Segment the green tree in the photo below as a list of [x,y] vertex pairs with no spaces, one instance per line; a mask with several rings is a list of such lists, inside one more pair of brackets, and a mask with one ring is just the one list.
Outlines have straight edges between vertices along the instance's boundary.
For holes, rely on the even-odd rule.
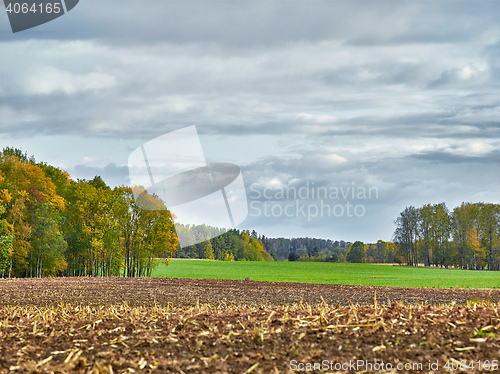
[[396,226],[396,229],[394,233],[394,240],[398,245],[402,254],[404,255],[407,266],[412,266],[417,264],[416,242],[418,235],[419,216],[418,211],[415,207],[411,206],[405,209],[400,215],[395,222]]
[[205,259],[214,259],[214,254],[212,246],[210,240],[207,240],[201,243],[201,249],[202,247],[203,257]]
[[350,246],[349,251],[346,258],[347,262],[352,263],[360,263],[364,262],[365,250],[365,246],[363,242],[357,241]]
[[431,262],[431,251],[432,229],[434,208],[430,204],[426,204],[420,208],[418,212],[419,216],[419,226],[418,235],[420,242],[421,246],[421,250],[423,257],[425,266],[430,266]]
[[449,241],[451,229],[451,224],[449,212],[445,204],[446,203],[434,204],[431,219],[431,236],[433,259],[434,264],[446,267],[452,262],[451,259],[450,245]]
[[479,211],[478,218],[479,234],[482,246],[485,251],[488,270],[500,270],[499,235],[500,205],[496,204],[478,203]]
[[31,250],[29,262],[30,266],[30,277],[56,276],[66,269],[67,265],[64,256],[67,245],[59,229],[59,225],[57,222],[57,215],[50,211],[46,205],[42,205],[33,213],[34,219],[31,244]]
[[477,251],[471,244],[471,235],[476,235],[475,234],[475,229],[473,234],[474,222],[477,216],[477,206],[469,203],[462,203],[461,207],[456,207],[451,214],[451,230],[453,241],[453,246],[456,256],[455,262],[459,267],[464,268],[475,269],[476,265],[476,257]]
[[[11,254],[12,245],[14,238],[13,234],[8,232],[8,222],[4,219],[0,219],[0,273],[2,277],[9,263],[9,259]],[[0,204],[0,216],[6,211]]]

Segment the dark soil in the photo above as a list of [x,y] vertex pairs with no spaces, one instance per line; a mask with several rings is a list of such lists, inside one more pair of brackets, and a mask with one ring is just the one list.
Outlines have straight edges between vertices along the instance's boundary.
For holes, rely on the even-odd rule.
[[4,279],[0,279],[0,305],[52,305],[64,302],[88,305],[118,304],[125,303],[143,306],[165,305],[172,302],[176,305],[193,305],[197,302],[215,305],[230,305],[235,304],[277,306],[302,302],[312,304],[321,303],[347,305],[351,303],[370,304],[375,293],[380,304],[399,300],[406,303],[449,303],[464,304],[470,299],[486,300],[490,294],[490,301],[500,302],[500,289],[436,289],[314,284],[202,279],[140,278],[86,278]]
[[447,363],[453,373],[486,372],[500,372],[497,361],[500,357],[500,317],[499,290],[447,290],[274,283],[235,281],[162,279],[121,279],[58,278],[0,280],[0,373],[289,373],[298,371],[311,373],[340,372],[380,372],[385,373],[446,372]]

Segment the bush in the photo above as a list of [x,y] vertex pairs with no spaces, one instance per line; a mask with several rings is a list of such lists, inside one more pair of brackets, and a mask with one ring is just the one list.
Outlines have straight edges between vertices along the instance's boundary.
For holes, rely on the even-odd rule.
[[332,254],[326,258],[326,262],[339,262],[339,256],[335,253]]

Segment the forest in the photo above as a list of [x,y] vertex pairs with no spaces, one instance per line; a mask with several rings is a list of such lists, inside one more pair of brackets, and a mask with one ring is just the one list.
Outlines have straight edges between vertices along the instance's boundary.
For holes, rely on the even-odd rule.
[[464,203],[450,211],[444,203],[426,204],[419,208],[406,207],[395,221],[395,229],[392,242],[379,241],[372,243],[335,241],[309,238],[297,238],[293,239],[281,238],[266,240],[271,252],[276,253],[278,260],[302,261],[369,263],[395,263],[410,266],[430,266],[447,268],[451,267],[472,270],[500,270],[500,204],[482,203]]
[[[0,205],[2,212],[0,219],[0,277],[83,276],[146,276],[150,274],[156,257],[170,256],[177,251],[178,242],[170,213],[166,210],[144,210],[136,203],[131,188],[122,186],[112,189],[99,177],[89,180],[73,181],[66,172],[45,163],[37,163],[33,157],[29,157],[18,149],[6,148],[0,153]],[[157,200],[154,196],[143,195],[143,199]]]
[[421,263],[427,266],[451,267],[475,270],[500,270],[500,204],[482,203],[463,203],[450,212],[444,203],[434,204],[426,204],[419,208],[411,206],[404,209],[395,222],[394,242],[398,245],[401,261],[411,266]]
[[[393,242],[378,241],[374,243],[350,242],[310,238],[267,238],[254,231],[174,224],[174,218],[167,209],[150,210],[140,208],[146,205],[165,206],[158,197],[142,193],[140,202],[135,200],[131,187],[123,186],[111,188],[98,176],[90,180],[74,180],[65,171],[34,159],[18,149],[6,148],[0,154],[0,277],[93,276],[120,276],[133,277],[150,276],[158,258],[196,258],[229,261],[297,261],[394,263],[482,270],[500,270],[500,208],[499,204],[467,203],[449,211],[444,203],[405,208],[396,219]],[[180,249],[178,236],[194,244]]]
[[282,238],[269,239],[270,249],[278,253],[278,259],[287,259],[290,261],[337,262],[368,263],[402,263],[398,248],[394,243],[378,240],[377,243],[364,243],[357,241],[353,243],[349,242],[310,238],[296,238],[292,239]]
[[[148,205],[164,206],[162,200],[143,192],[140,201],[135,201],[132,188],[124,186],[111,188],[98,176],[90,180],[72,180],[68,173],[45,163],[38,162],[19,149],[5,148],[0,154],[0,277],[89,276],[149,276],[158,258],[185,257],[225,260],[240,260],[273,261],[273,256],[264,250],[263,243],[247,231],[229,230],[199,226],[177,226],[178,235],[189,235],[201,243],[181,249],[174,225],[174,218],[167,209],[150,210],[140,208]],[[208,241],[209,233],[214,230],[221,236]]]
[[[270,252],[266,246],[266,238],[257,234],[254,229],[251,234],[248,230],[241,230],[233,229],[226,231],[225,229],[209,227],[204,225],[191,226],[176,224],[176,230],[178,236],[190,237],[198,243],[181,249],[176,253],[176,258],[193,258],[208,259],[228,261],[272,261],[277,260],[276,255]],[[208,240],[203,239],[208,237],[212,238]]]

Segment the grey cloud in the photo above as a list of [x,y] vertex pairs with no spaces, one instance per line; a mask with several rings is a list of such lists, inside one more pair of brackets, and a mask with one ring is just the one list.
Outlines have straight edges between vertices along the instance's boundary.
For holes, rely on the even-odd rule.
[[500,162],[500,148],[484,155],[476,156],[471,156],[460,154],[456,154],[448,152],[436,151],[438,152],[428,152],[407,156],[416,159],[425,160],[434,163],[442,163],[451,164],[464,163],[481,164],[484,168],[486,165],[490,165],[494,166]]
[[336,40],[358,46],[371,46],[377,44],[445,43],[471,39],[490,31],[489,26],[497,21],[498,3],[494,1],[470,2],[460,2],[452,5],[448,2],[354,1],[350,2],[338,1],[204,1],[188,2],[170,1],[158,2],[150,1],[117,3],[113,1],[87,2],[81,1],[78,8],[55,22],[39,27],[31,33],[20,34],[17,40],[32,38],[65,40],[74,39],[108,40],[111,44],[140,45],[147,43],[213,43],[222,45],[235,51],[251,48],[268,48],[298,41],[315,43],[324,40]]
[[[88,148],[89,158],[96,152],[106,153],[93,139],[120,140],[133,148],[150,139],[182,127],[197,125],[200,135],[225,139],[231,144],[231,154],[222,146],[210,150],[211,159],[221,162],[232,162],[231,157],[239,158],[247,187],[260,180],[263,186],[274,178],[293,184],[313,182],[318,186],[378,185],[381,199],[367,202],[367,217],[351,220],[333,219],[249,218],[249,222],[268,236],[267,230],[276,230],[277,235],[299,235],[371,240],[391,238],[392,221],[405,206],[444,201],[451,207],[463,201],[499,201],[497,179],[491,170],[498,166],[499,66],[498,12],[500,5],[497,1],[436,2],[362,1],[244,1],[82,2],[68,15],[31,31],[14,35],[1,33],[0,134],[32,141],[39,136],[72,135]],[[110,153],[102,168],[80,163],[68,171],[77,178],[90,178],[100,174],[109,185],[128,184],[128,171],[125,166],[127,149],[117,157]]]
[[495,32],[493,27],[498,21],[497,15],[500,5],[494,1],[484,1],[479,7],[477,2],[462,1],[452,4],[446,1],[434,2],[413,2],[401,3],[396,6],[391,1],[382,3],[390,6],[385,7],[378,2],[377,6],[367,10],[372,15],[361,28],[366,32],[372,25],[371,31],[356,35],[348,39],[349,44],[365,47],[370,47],[376,45],[391,45],[433,43],[447,44],[462,41],[471,41],[479,35]]
[[[324,81],[328,84],[332,84],[336,85],[341,84],[367,84],[373,86],[377,86],[381,84],[399,84],[403,83],[408,85],[419,84],[422,82],[420,76],[425,67],[409,63],[390,63],[392,69],[387,69],[387,65],[380,64],[376,65],[371,64],[365,65],[361,64],[357,67],[351,67],[339,69],[340,70],[324,75]],[[369,78],[362,78],[361,75],[364,71],[373,74],[373,77]]]

